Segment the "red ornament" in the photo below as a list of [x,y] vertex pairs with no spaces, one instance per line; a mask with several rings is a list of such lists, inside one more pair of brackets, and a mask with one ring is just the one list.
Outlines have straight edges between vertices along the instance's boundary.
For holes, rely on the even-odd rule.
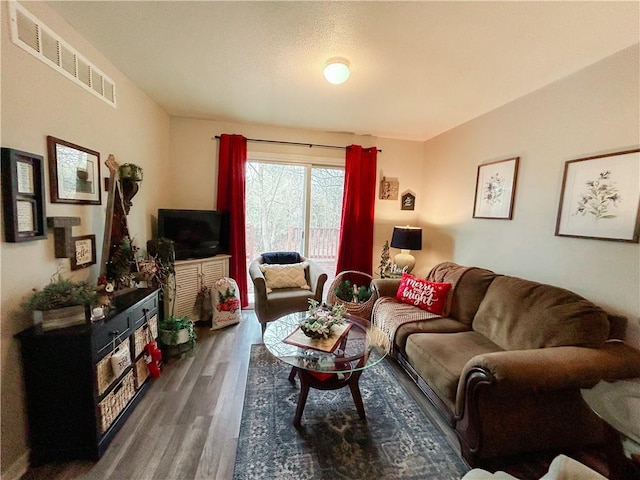
[[152,340],[144,346],[145,357],[145,361],[149,370],[149,372],[152,378],[158,378],[161,373],[160,366],[160,362],[162,358],[162,354],[155,341]]

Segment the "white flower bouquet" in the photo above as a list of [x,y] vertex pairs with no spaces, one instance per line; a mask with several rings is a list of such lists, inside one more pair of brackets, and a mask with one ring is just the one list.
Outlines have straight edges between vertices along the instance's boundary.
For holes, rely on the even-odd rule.
[[311,299],[309,301],[310,305],[305,318],[300,325],[301,329],[306,336],[313,338],[328,338],[331,334],[332,326],[343,324],[344,320],[343,316],[346,308],[344,304],[337,304],[330,306],[324,304],[320,305],[318,301]]

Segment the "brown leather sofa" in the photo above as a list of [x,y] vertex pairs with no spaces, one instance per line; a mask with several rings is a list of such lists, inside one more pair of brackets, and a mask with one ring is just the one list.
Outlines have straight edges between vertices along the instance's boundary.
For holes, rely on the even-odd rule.
[[398,302],[394,298],[400,282],[395,279],[377,279],[372,282],[379,296],[372,313],[373,322],[380,325],[391,316],[410,317],[414,320],[400,325],[393,336],[394,355],[456,432],[464,459],[472,466],[482,465],[484,459],[537,450],[566,448],[601,442],[603,438],[602,424],[581,399],[580,389],[593,387],[599,380],[614,380],[640,376],[640,352],[621,341],[627,319],[611,315],[585,299],[567,290],[514,277],[496,274],[486,269],[463,267],[446,261],[433,268],[426,279],[441,282],[456,279],[444,317],[420,320],[421,310],[416,307]]

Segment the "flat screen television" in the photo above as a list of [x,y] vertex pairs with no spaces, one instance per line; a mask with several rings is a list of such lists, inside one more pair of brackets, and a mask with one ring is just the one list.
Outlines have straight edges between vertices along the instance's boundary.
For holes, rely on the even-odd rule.
[[172,240],[175,245],[176,260],[182,260],[192,258],[204,258],[227,252],[228,246],[228,216],[226,212],[211,210],[158,209],[158,236]]

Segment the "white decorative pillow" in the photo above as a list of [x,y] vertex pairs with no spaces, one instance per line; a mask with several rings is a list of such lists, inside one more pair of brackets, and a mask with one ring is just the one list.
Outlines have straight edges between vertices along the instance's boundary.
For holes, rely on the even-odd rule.
[[265,277],[268,294],[274,289],[289,288],[300,288],[310,290],[310,287],[307,283],[305,276],[305,270],[308,266],[308,262],[290,264],[261,264],[260,269],[263,273]]

